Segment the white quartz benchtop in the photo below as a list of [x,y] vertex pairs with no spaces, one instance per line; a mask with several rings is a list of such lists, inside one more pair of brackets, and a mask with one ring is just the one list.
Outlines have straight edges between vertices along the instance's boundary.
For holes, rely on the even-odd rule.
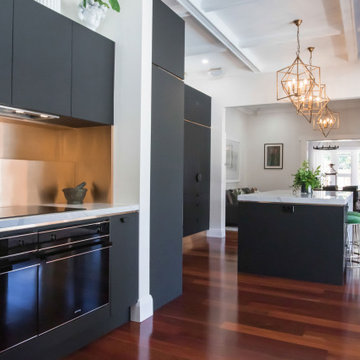
[[84,204],[78,205],[56,204],[45,204],[49,206],[81,208],[85,210],[80,210],[47,214],[35,215],[19,217],[5,218],[0,219],[0,231],[16,230],[49,225],[58,224],[75,221],[89,220],[114,215],[130,213],[139,211],[139,205],[135,204]]
[[352,210],[352,202],[353,194],[352,192],[334,191],[314,191],[312,195],[308,195],[297,193],[298,194],[293,194],[292,190],[275,190],[273,191],[261,192],[250,194],[244,194],[238,195],[238,201],[247,202],[255,202],[278,203],[306,204],[313,205],[324,205],[343,206],[348,205]]

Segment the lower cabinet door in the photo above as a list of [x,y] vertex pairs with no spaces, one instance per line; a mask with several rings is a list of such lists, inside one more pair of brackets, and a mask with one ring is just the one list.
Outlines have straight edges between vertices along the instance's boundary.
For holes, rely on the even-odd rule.
[[38,266],[34,266],[20,270],[16,270],[0,274],[0,352],[37,335],[37,288]]
[[65,257],[63,253],[61,259],[59,256],[50,257],[40,266],[39,275],[39,331],[42,333],[65,323],[109,303],[109,249],[103,249],[99,248],[83,254],[77,254],[67,253]]

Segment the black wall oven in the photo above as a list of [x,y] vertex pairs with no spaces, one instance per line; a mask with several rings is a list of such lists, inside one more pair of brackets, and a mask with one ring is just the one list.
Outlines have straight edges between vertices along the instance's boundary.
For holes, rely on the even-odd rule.
[[36,256],[37,248],[37,233],[28,233],[16,235],[0,237],[0,352],[37,335],[37,292],[39,261]]
[[111,245],[109,238],[109,221],[102,222],[44,231],[39,233],[39,254],[42,261],[39,270],[39,333],[45,332],[101,307],[109,303],[109,252]]

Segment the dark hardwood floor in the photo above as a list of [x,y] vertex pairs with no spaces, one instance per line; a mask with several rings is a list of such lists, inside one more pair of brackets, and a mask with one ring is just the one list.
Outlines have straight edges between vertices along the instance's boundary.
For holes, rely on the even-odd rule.
[[304,360],[331,359],[360,359],[360,271],[356,269],[349,272],[346,286],[335,286],[310,283],[274,278],[237,274],[237,248],[236,233],[227,233],[226,244],[220,244],[218,240],[199,237],[187,244],[184,254],[184,295],[155,312],[155,316],[141,324],[130,323],[118,329],[69,357],[68,360],[118,359],[123,360],[166,360],[232,359],[241,360],[298,359]]

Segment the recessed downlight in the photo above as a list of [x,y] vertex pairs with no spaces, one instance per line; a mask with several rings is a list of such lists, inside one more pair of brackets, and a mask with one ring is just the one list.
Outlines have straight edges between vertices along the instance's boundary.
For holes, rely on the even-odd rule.
[[203,59],[202,60],[203,65],[204,64],[208,64],[209,62],[209,60],[205,58]]

